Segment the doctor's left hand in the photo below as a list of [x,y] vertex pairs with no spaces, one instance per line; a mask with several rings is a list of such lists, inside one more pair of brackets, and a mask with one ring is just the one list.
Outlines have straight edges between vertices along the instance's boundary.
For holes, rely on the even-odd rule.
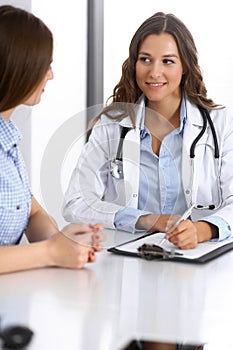
[[150,232],[165,232],[167,227],[169,227],[174,223],[180,218],[180,215],[160,214],[147,214],[139,217],[137,222],[136,224],[136,228],[141,229],[145,229]]

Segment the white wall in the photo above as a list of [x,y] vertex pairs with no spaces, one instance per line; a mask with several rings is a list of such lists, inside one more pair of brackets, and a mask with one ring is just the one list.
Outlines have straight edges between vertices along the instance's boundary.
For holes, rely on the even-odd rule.
[[121,74],[121,67],[123,62],[128,56],[128,48],[133,35],[142,22],[156,12],[160,11],[173,13],[183,21],[192,33],[199,53],[199,60],[203,73],[209,97],[213,98],[216,102],[233,107],[233,63],[232,20],[232,15],[231,2],[227,0],[218,1],[214,0],[199,0],[186,2],[183,0],[170,0],[162,1],[148,0],[144,1],[138,0],[118,0],[117,2],[110,0],[105,2],[105,44],[104,67],[104,99],[110,96],[114,87],[119,81]]
[[[31,178],[32,188],[35,195],[46,208],[56,219],[61,226],[63,222],[60,212],[60,208],[62,203],[64,188],[66,188],[71,171],[69,164],[65,166],[66,172],[61,178],[61,169],[60,165],[63,161],[64,147],[69,147],[63,138],[69,138],[69,129],[65,135],[60,133],[62,127],[65,131],[68,122],[75,115],[77,115],[77,122],[75,124],[77,139],[82,134],[86,126],[85,116],[80,112],[85,109],[86,101],[86,28],[87,0],[67,0],[66,2],[41,0],[32,0],[32,13],[39,17],[46,23],[53,33],[54,37],[54,51],[52,68],[54,72],[54,79],[48,82],[45,93],[43,94],[41,103],[33,108],[32,117],[32,137],[31,144],[33,156],[31,162]],[[51,155],[51,149],[55,150]],[[46,166],[48,167],[43,166],[43,161]],[[60,138],[55,137],[57,134]]]
[[0,5],[10,4],[10,5],[22,8],[26,10],[30,11],[31,7],[31,0],[7,0],[3,1],[5,0],[0,0]]
[[[83,134],[86,127],[86,120],[84,111],[86,104],[86,72],[87,0],[68,0],[64,3],[59,1],[35,0],[0,0],[0,5],[8,4],[28,10],[43,20],[53,33],[54,39],[54,50],[53,61],[54,80],[48,82],[45,93],[43,94],[41,103],[32,109],[21,105],[14,113],[13,119],[22,132],[23,136],[21,147],[29,172],[33,193],[39,201],[56,219],[60,226],[65,223],[61,216],[60,210],[63,199],[63,193],[66,187],[76,158],[84,141]],[[66,161],[66,151],[71,145],[70,132],[74,131],[72,140],[77,139],[78,141],[73,149],[72,157],[67,155]],[[66,130],[66,134],[61,134],[61,129]],[[68,123],[72,120],[72,126]],[[51,155],[51,149],[55,150]],[[65,167],[61,166],[65,161]]]

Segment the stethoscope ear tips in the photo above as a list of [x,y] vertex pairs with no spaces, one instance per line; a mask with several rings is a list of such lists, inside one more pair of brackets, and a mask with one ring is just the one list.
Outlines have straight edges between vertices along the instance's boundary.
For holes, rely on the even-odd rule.
[[1,331],[0,336],[0,337],[3,341],[3,349],[22,349],[27,345],[29,344],[33,335],[33,333],[29,328],[22,326],[10,326],[12,327],[8,327]]

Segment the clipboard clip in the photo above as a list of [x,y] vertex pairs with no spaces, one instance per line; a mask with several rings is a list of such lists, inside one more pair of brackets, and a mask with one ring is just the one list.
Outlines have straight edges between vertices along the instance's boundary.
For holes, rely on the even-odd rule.
[[147,244],[145,243],[137,248],[139,256],[147,260],[155,260],[172,259],[183,255],[182,253],[178,253],[175,249],[167,250],[157,245],[153,244]]

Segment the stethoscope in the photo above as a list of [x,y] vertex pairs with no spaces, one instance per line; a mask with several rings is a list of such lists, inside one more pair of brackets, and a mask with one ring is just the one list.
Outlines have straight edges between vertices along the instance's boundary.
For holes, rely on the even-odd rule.
[[[195,205],[195,209],[207,209],[212,210],[217,209],[221,206],[222,202],[222,197],[220,187],[220,181],[218,173],[219,165],[219,150],[217,137],[215,128],[211,118],[208,110],[202,107],[198,106],[198,107],[203,119],[203,124],[202,129],[198,135],[193,142],[190,148],[191,172],[190,183],[190,189],[192,189],[193,180],[194,176],[194,162],[193,160],[195,156],[195,150],[197,143],[201,138],[205,132],[207,127],[207,122],[208,122],[212,133],[214,144],[214,149],[215,169],[217,177],[217,183],[219,198],[219,202],[217,205],[211,204],[206,206],[202,205]],[[111,160],[110,165],[110,172],[112,177],[119,180],[124,178],[123,170],[122,153],[123,144],[125,137],[127,133],[131,128],[126,127],[122,127],[122,129],[116,155],[116,157]],[[194,205],[191,201],[190,206]]]
[[110,165],[110,172],[113,178],[118,179],[123,179],[124,177],[123,170],[122,155],[123,143],[126,135],[131,128],[125,127],[123,125],[122,129],[118,146],[117,150],[116,157],[111,160]]

